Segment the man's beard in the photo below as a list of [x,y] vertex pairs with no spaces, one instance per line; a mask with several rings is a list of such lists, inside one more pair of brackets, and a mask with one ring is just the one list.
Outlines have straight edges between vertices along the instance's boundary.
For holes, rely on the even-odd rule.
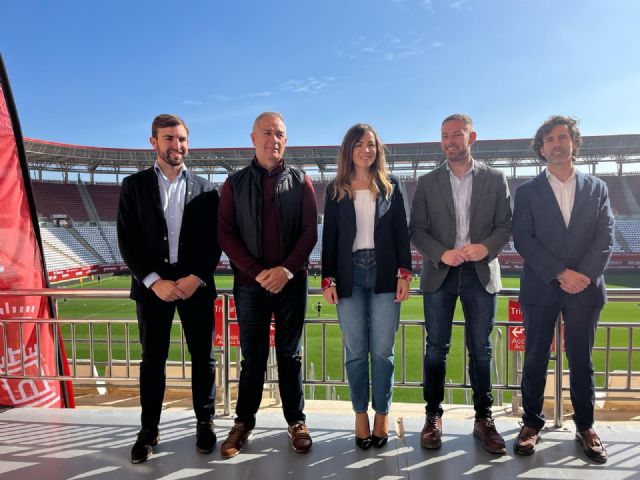
[[174,166],[179,166],[183,163],[184,159],[184,155],[179,153],[179,157],[176,158],[171,155],[173,153],[178,153],[174,151],[165,151],[163,152],[159,152],[159,156],[163,161],[169,165]]

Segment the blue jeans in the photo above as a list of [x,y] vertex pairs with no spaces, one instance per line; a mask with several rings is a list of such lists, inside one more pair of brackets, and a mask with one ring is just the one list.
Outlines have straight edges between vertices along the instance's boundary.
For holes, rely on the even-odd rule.
[[275,343],[278,373],[278,381],[284,416],[288,424],[305,421],[304,408],[304,395],[302,383],[302,366],[300,344],[306,310],[307,292],[307,279],[295,278],[288,282],[280,293],[272,294],[259,286],[234,283],[233,289],[236,305],[236,310],[240,333],[240,343],[242,355],[238,397],[236,408],[237,421],[243,422],[251,430],[255,425],[255,416],[261,403],[269,350],[269,332],[272,313],[275,319]]
[[423,370],[423,392],[427,414],[442,414],[443,410],[441,404],[444,398],[444,390],[446,370],[446,357],[450,348],[453,318],[457,298],[460,297],[465,320],[465,336],[469,359],[469,377],[473,392],[473,398],[476,419],[491,417],[491,408],[493,401],[491,390],[491,366],[492,348],[490,342],[490,336],[494,325],[496,309],[496,295],[488,293],[479,281],[473,263],[469,262],[456,267],[452,267],[440,288],[436,292],[423,294],[425,321],[427,336]]
[[353,254],[353,289],[352,296],[348,298],[340,298],[337,305],[338,320],[341,328],[345,350],[345,363],[353,408],[356,413],[367,412],[369,400],[369,354],[371,358],[371,375],[372,407],[376,413],[386,414],[389,410],[392,398],[394,373],[394,340],[399,325],[400,303],[394,303],[395,292],[383,293],[374,293],[376,276],[375,252],[371,250],[359,250]]
[[570,396],[574,410],[573,421],[580,432],[592,427],[594,422],[595,392],[595,384],[592,353],[597,325],[602,306],[581,305],[574,296],[566,295],[560,303],[548,306],[522,305],[525,333],[525,355],[521,385],[522,399],[524,413],[522,418],[525,425],[539,430],[544,427],[545,419],[542,410],[551,344],[558,315],[562,312],[565,330],[564,335],[566,353],[569,365],[570,377]]

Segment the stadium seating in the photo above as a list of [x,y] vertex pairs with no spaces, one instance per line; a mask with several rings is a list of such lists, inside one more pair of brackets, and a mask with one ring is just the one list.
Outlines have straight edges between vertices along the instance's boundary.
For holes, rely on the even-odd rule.
[[87,184],[85,185],[101,221],[116,221],[117,215],[118,200],[120,191],[120,185],[102,184]]
[[110,245],[112,250],[116,254],[115,263],[118,264],[123,264],[124,262],[120,254],[120,251],[118,246],[117,237],[116,224],[112,224],[110,225],[103,225],[103,231]]
[[608,188],[610,201],[615,214],[618,215],[628,215],[631,213],[627,202],[624,195],[624,192],[620,177],[616,175],[603,175],[599,177],[606,183]]
[[631,251],[636,252],[640,252],[640,219],[618,219],[616,222],[616,227],[620,232],[627,243]]
[[97,226],[74,226],[75,230],[94,248],[107,264],[111,263],[115,263],[115,261],[104,238],[100,232]]
[[103,262],[90,252],[75,238],[69,232],[67,228],[50,226],[42,226],[41,233],[45,250],[45,257],[47,261],[47,266],[49,270],[53,270],[99,264]]
[[77,221],[87,221],[89,218],[79,193],[77,184],[33,181],[31,183],[33,190],[38,214],[42,217],[51,217],[54,215],[65,215]]

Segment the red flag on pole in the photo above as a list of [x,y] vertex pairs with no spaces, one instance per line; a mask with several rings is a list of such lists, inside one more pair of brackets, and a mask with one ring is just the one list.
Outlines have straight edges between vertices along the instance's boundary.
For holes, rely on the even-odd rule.
[[[37,219],[20,128],[4,64],[0,55],[0,290],[48,287],[48,280],[43,256]],[[58,326],[35,321],[16,324],[2,324],[0,331],[0,405],[42,407],[74,407],[71,383],[40,379],[44,376],[69,375],[68,366]],[[47,296],[0,296],[0,320],[11,319],[47,319],[55,317],[53,304]],[[31,378],[6,378],[11,376],[23,376]]]

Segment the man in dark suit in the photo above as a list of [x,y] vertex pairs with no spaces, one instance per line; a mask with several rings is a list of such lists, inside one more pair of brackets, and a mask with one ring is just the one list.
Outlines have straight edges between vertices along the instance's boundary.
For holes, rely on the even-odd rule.
[[558,315],[562,314],[565,329],[564,340],[570,371],[570,394],[574,411],[573,419],[577,428],[576,438],[582,445],[587,456],[596,462],[606,462],[606,449],[593,429],[595,400],[594,373],[591,355],[600,312],[607,299],[603,274],[612,252],[614,219],[611,211],[606,184],[601,180],[575,170],[573,161],[581,144],[581,137],[575,120],[569,117],[552,116],[538,129],[533,142],[533,150],[539,158],[547,163],[547,168],[538,176],[520,186],[515,197],[513,221],[513,235],[515,247],[524,260],[520,289],[520,299],[525,329],[525,356],[521,388],[523,400],[523,426],[514,444],[515,453],[526,455],[533,454],[545,421],[542,411],[544,390],[553,334]]
[[470,149],[476,138],[471,118],[463,114],[454,114],[444,119],[441,129],[441,145],[447,161],[419,179],[412,205],[410,228],[411,241],[424,258],[421,281],[427,339],[423,370],[423,393],[426,404],[426,422],[421,434],[421,446],[428,449],[440,449],[441,443],[446,357],[449,351],[455,306],[459,296],[463,307],[467,348],[469,352],[469,375],[472,388],[475,412],[474,435],[490,453],[506,453],[506,447],[492,420],[491,365],[492,350],[490,338],[495,319],[496,294],[501,288],[500,271],[497,256],[508,242],[511,234],[511,212],[508,186],[503,172],[474,161]]
[[216,293],[213,275],[221,254],[216,231],[219,196],[212,184],[188,171],[184,163],[188,150],[188,127],[178,116],[163,114],[154,118],[150,142],[157,155],[155,166],[123,179],[120,196],[117,225],[120,252],[132,275],[131,298],[136,301],[142,356],[140,371],[141,428],[131,452],[131,462],[136,463],[147,461],[159,439],[159,424],[165,387],[165,366],[168,355],[172,322],[177,307],[192,362],[192,391],[194,411],[197,419],[196,450],[201,453],[213,452],[216,441],[213,425],[215,402],[215,368],[212,350],[214,331],[213,304]]

